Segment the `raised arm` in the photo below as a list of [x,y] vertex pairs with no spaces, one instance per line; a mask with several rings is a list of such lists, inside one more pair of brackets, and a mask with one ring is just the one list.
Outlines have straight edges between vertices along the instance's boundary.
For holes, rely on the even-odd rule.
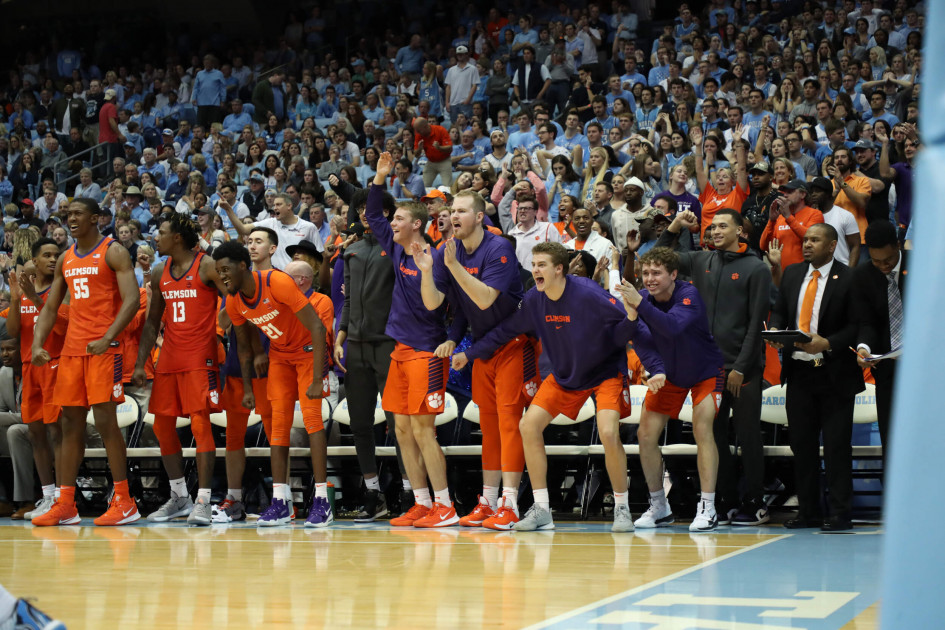
[[735,146],[735,171],[737,184],[742,190],[747,192],[749,188],[747,160],[747,152],[741,140],[743,135],[747,132],[747,128],[743,125],[739,124],[733,130],[733,143]]
[[254,224],[243,224],[229,203],[221,197],[218,202],[218,206],[224,210],[234,228],[240,237],[248,236],[251,232]]
[[697,184],[699,188],[699,193],[703,192],[706,188],[708,181],[703,158],[703,146],[702,148],[703,134],[701,128],[697,127],[691,127],[689,131],[692,143],[695,165]]

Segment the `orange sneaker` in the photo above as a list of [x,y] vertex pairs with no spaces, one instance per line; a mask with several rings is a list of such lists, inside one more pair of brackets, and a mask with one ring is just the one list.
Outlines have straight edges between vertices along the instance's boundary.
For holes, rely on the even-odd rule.
[[480,495],[475,509],[459,520],[459,525],[466,527],[481,527],[487,518],[492,517],[495,513],[487,502],[483,503],[483,499]]
[[104,514],[93,521],[96,526],[118,526],[128,524],[139,520],[140,516],[134,499],[130,497],[125,497],[117,493],[113,497],[108,510]]
[[502,531],[511,530],[514,524],[519,521],[519,517],[514,509],[508,507],[502,501],[499,508],[495,514],[482,523],[483,528]]
[[427,515],[413,523],[413,526],[419,528],[433,528],[446,527],[459,523],[459,518],[453,506],[448,507],[435,501],[432,508]]
[[406,513],[389,521],[390,525],[396,527],[408,527],[413,526],[415,522],[424,517],[427,516],[431,509],[420,504],[414,504]]
[[33,526],[42,527],[79,524],[81,520],[76,509],[75,504],[67,505],[57,500],[49,511],[31,520]]

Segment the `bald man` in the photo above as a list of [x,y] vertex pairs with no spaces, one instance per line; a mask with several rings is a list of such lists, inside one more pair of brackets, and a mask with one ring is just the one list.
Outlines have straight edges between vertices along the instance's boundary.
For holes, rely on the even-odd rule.
[[445,186],[450,186],[452,179],[452,145],[449,133],[444,127],[430,123],[427,119],[419,117],[414,120],[413,125],[415,133],[414,142],[414,151],[418,154],[423,151],[428,160],[423,171],[423,180],[426,188],[430,188],[439,173],[441,184]]

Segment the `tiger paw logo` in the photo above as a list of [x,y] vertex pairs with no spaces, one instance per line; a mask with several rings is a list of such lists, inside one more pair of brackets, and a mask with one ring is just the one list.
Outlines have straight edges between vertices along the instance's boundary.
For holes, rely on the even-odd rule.
[[113,390],[113,397],[117,399],[122,397],[123,391],[122,384],[118,383],[114,385]]
[[684,298],[682,301],[683,304],[687,306],[691,305],[692,303],[691,299],[689,298]]
[[211,401],[214,405],[218,404],[219,400],[219,395],[218,391],[214,390],[212,390],[209,397]]
[[508,260],[506,256],[502,256],[499,261],[503,264],[505,264],[509,261]]
[[427,395],[427,401],[428,405],[432,408],[440,408],[443,404],[443,398],[441,394],[437,393]]
[[623,389],[622,392],[622,396],[625,404],[629,405],[631,401],[630,394],[628,389]]
[[326,376],[325,378],[323,378],[322,384],[323,394],[324,394],[329,391],[329,380]]
[[731,279],[734,280],[738,280],[740,276],[738,276],[740,275],[736,272],[731,275]]
[[526,392],[529,397],[533,397],[537,393],[538,385],[534,382],[530,382],[526,384],[525,389]]

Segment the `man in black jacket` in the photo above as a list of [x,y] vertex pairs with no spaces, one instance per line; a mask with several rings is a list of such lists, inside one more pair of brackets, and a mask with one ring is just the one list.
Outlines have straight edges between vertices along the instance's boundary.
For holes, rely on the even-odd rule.
[[[781,379],[786,385],[786,409],[795,469],[799,510],[797,517],[786,522],[785,528],[821,527],[825,532],[851,529],[852,477],[852,454],[851,441],[855,395],[865,389],[861,371],[849,347],[855,343],[857,332],[857,318],[853,297],[853,271],[833,258],[838,236],[833,226],[821,223],[809,227],[803,241],[804,262],[788,266],[784,271],[777,302],[770,318],[769,328],[805,331],[812,339],[807,343],[797,343],[783,352]],[[819,445],[823,435],[824,462],[830,516],[823,520],[821,506]],[[781,348],[781,344],[772,343],[772,347]]]
[[[357,456],[367,488],[363,507],[354,522],[370,522],[389,513],[385,497],[380,490],[375,453],[374,417],[378,393],[384,391],[395,341],[385,334],[394,286],[394,269],[364,218],[367,190],[357,189],[351,196],[350,209],[358,215],[359,223],[349,222],[348,227],[353,234],[360,235],[344,249],[344,300],[338,332],[335,339],[334,356],[336,363],[345,366],[345,392]],[[404,492],[410,495],[403,505],[405,510],[413,505],[413,497],[398,445],[397,456],[404,484]],[[383,201],[385,216],[390,220],[396,208],[393,197],[385,192]],[[389,435],[396,435],[393,414],[386,413]]]
[[876,220],[868,226],[864,237],[872,264],[858,266],[854,273],[859,323],[857,352],[860,356],[859,362],[862,367],[869,367],[875,379],[877,414],[884,456],[889,447],[889,425],[894,385],[898,360],[894,358],[872,361],[867,358],[871,355],[885,354],[902,347],[904,291],[908,268],[906,251],[900,251],[895,226],[887,220]]
[[[761,401],[764,356],[760,334],[769,309],[770,275],[766,266],[743,242],[742,218],[735,210],[722,208],[712,219],[714,251],[680,252],[680,273],[691,278],[704,300],[712,334],[725,359],[726,387],[714,426],[715,441],[719,452],[718,485],[720,496],[719,524],[759,525],[769,521],[768,511],[763,499],[764,460],[760,428]],[[733,509],[738,497],[736,486],[735,460],[729,448],[729,414],[733,417],[742,456],[747,489],[739,510]],[[658,240],[657,246],[673,246],[680,232],[688,235],[691,228],[699,226],[699,220],[693,212],[687,211],[678,214]]]

